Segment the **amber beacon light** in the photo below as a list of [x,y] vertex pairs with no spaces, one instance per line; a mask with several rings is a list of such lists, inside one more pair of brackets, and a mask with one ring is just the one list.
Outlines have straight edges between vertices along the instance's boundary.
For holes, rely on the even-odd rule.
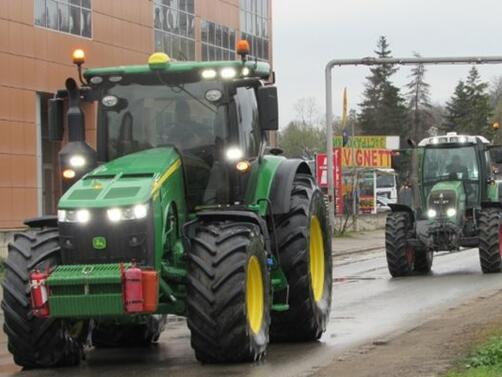
[[73,63],[77,65],[82,65],[85,61],[85,54],[83,50],[81,49],[77,49],[73,51],[72,56]]
[[250,49],[249,42],[246,40],[239,40],[237,44],[236,51],[237,49],[237,54],[241,56],[242,60],[244,61],[246,60],[246,56],[250,53]]

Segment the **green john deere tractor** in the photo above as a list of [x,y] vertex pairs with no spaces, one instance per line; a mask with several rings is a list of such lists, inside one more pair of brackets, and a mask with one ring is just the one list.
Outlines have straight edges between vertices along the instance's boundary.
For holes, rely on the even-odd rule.
[[406,169],[406,161],[411,163],[410,173],[411,188],[402,192],[401,199],[408,195],[409,200],[400,200],[400,204],[390,204],[392,212],[387,218],[386,229],[386,253],[389,272],[393,277],[406,276],[412,273],[427,273],[431,271],[434,251],[456,251],[463,247],[479,247],[480,264],[484,273],[502,272],[502,197],[501,182],[496,181],[494,173],[494,163],[502,162],[501,148],[493,145],[483,136],[471,136],[449,133],[444,136],[426,138],[411,149],[401,151],[392,159],[396,169]]
[[[94,347],[144,346],[158,340],[169,314],[186,317],[196,358],[207,363],[255,361],[263,357],[270,339],[284,341],[310,341],[318,339],[326,329],[331,303],[332,277],[331,239],[326,206],[306,162],[280,157],[280,150],[267,148],[267,132],[278,128],[277,90],[269,80],[273,75],[267,63],[246,60],[246,51],[241,51],[242,61],[204,62],[175,62],[162,52],[153,54],[146,65],[88,69],[82,74],[83,53],[74,54],[81,85],[69,77],[65,89],[57,92],[49,105],[51,139],[66,141],[60,153],[63,192],[58,205],[58,215],[26,220],[27,230],[16,234],[8,249],[2,306],[9,349],[18,365],[31,368],[78,364],[89,339]],[[83,106],[96,108],[96,151],[85,141]]]

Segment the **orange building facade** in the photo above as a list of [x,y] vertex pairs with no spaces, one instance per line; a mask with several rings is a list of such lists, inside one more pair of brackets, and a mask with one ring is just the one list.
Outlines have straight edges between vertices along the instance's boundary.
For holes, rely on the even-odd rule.
[[[60,193],[57,154],[61,145],[47,140],[47,102],[56,90],[62,88],[67,77],[76,77],[76,68],[70,63],[73,49],[82,48],[86,53],[86,67],[92,67],[137,64],[145,64],[149,55],[155,51],[165,51],[172,57],[182,60],[226,60],[235,58],[234,47],[238,39],[245,38],[250,41],[252,55],[260,60],[272,61],[271,28],[271,0],[0,0],[0,230],[20,228],[24,219],[54,213]],[[95,146],[95,126],[93,108],[86,109],[86,135],[88,143]]]

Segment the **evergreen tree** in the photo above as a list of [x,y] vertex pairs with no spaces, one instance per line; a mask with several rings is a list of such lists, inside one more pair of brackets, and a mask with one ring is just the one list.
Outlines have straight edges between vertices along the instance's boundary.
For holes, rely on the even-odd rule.
[[470,127],[466,130],[473,134],[481,132],[481,134],[490,137],[492,136],[492,130],[490,124],[490,120],[492,113],[492,108],[490,102],[490,96],[488,92],[489,83],[482,82],[478,71],[475,66],[471,68],[466,83],[467,93],[470,103],[470,107],[471,111],[470,116]]
[[466,81],[459,81],[451,99],[447,104],[446,109],[447,111],[445,127],[447,131],[453,131],[466,133],[475,135],[478,134],[488,137],[492,136],[493,131],[490,126],[490,120],[492,113],[492,108],[490,102],[490,97],[487,92],[488,86],[487,82],[482,82],[477,69],[474,66],[470,71]]
[[[411,81],[406,85],[407,91],[406,96],[408,103],[408,115],[410,126],[408,136],[417,142],[426,136],[429,128],[434,125],[434,121],[431,110],[432,106],[430,102],[430,86],[424,79],[426,70],[424,64],[420,63],[412,69],[410,75]],[[420,57],[419,53],[414,53],[415,57]]]
[[[390,78],[398,69],[390,64],[385,64],[376,66],[370,69],[371,75],[367,77],[368,81],[363,95],[365,100],[360,104],[361,110],[359,117],[359,124],[364,134],[381,135],[402,135],[406,118],[406,108],[402,97],[398,88],[391,83]],[[391,52],[386,37],[382,36],[378,41],[375,52],[378,58],[387,58],[391,57]]]

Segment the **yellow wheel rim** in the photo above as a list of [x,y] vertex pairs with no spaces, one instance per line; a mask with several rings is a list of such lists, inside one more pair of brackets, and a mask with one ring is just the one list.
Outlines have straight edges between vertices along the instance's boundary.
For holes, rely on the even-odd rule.
[[313,216],[311,219],[310,228],[310,242],[309,246],[310,262],[310,272],[311,284],[314,296],[316,302],[320,301],[323,295],[324,290],[325,270],[325,264],[324,245],[322,232],[320,223],[317,217]]
[[256,256],[251,256],[248,262],[247,268],[246,285],[246,301],[248,322],[251,329],[255,334],[259,333],[262,326],[264,306],[264,294],[263,279],[260,264]]

